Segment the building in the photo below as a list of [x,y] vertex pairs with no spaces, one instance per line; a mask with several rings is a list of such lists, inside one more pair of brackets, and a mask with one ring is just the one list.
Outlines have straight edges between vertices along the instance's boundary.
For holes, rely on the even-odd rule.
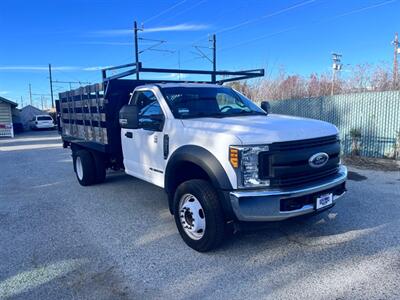
[[0,137],[14,137],[13,120],[13,111],[17,106],[18,104],[2,97],[0,97]]
[[49,115],[48,113],[41,110],[31,105],[27,105],[20,110],[20,116],[21,122],[23,126],[24,130],[30,130],[29,122],[37,115]]

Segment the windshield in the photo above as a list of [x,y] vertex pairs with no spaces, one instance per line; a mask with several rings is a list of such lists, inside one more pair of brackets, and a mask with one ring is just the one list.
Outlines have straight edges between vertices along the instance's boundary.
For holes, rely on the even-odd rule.
[[256,105],[248,99],[233,90],[232,88],[222,87],[164,87],[161,90],[175,118],[182,119],[193,118],[216,117],[228,117],[246,115],[266,115],[266,113]]

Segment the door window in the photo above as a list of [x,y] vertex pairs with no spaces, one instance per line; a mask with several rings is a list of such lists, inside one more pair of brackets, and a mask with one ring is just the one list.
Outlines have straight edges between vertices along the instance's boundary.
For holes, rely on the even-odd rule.
[[139,114],[139,126],[145,129],[157,131],[161,131],[161,128],[164,120],[164,116],[162,110],[158,101],[156,97],[152,91],[139,91],[134,94],[133,101],[138,106]]

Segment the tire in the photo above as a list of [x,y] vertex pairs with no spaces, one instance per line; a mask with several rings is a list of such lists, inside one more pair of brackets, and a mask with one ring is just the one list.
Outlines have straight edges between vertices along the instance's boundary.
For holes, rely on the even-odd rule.
[[224,241],[225,223],[224,217],[219,201],[216,190],[212,187],[210,183],[204,180],[195,179],[182,183],[177,189],[174,198],[174,216],[177,227],[182,238],[188,246],[197,251],[202,252],[206,252],[218,247]]
[[92,156],[88,151],[84,150],[80,150],[76,152],[77,153],[73,156],[74,158],[74,168],[77,179],[79,183],[83,186],[88,186],[94,184],[96,179],[96,173],[95,164],[94,160]]
[[106,168],[103,154],[92,152],[92,155],[94,160],[96,172],[95,177],[95,183],[99,184],[104,182],[106,177]]

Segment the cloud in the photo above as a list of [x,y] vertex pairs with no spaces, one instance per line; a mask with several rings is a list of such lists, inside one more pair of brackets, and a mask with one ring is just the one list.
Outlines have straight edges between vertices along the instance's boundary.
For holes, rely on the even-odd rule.
[[85,67],[81,70],[86,71],[96,71],[103,70],[101,69],[112,67],[110,66],[93,66],[91,67]]
[[[48,71],[48,66],[0,66],[0,71]],[[80,68],[73,66],[60,66],[56,67],[52,67],[52,70],[67,71],[72,71],[77,70]]]
[[179,79],[183,79],[188,77],[188,74],[176,73],[171,73],[173,74],[169,74],[167,77],[171,78],[169,79],[174,79],[178,80]]
[[102,42],[101,41],[97,42],[96,41],[92,42],[83,42],[78,44],[91,45],[102,45],[119,46],[132,46],[133,44],[133,42],[110,42],[106,41]]
[[168,26],[156,27],[145,29],[144,28],[143,32],[157,32],[176,31],[198,31],[207,29],[211,26],[204,24],[177,24],[179,25]]
[[7,90],[3,91],[0,91],[0,95],[6,95],[10,93],[10,91],[5,91]]
[[154,79],[162,81],[163,80],[183,80],[189,76],[188,74],[176,73],[172,73],[170,74],[150,74],[146,76],[146,79]]
[[[143,33],[159,32],[165,32],[188,31],[198,31],[207,29],[211,26],[204,24],[191,24],[183,23],[185,24],[180,24],[168,26],[164,26],[149,28],[145,28],[143,29]],[[120,36],[133,35],[133,29],[113,29],[109,30],[103,30],[91,32],[91,35],[98,36]]]
[[[48,72],[48,66],[0,66],[0,72],[5,71],[10,71],[35,72],[37,71],[42,72]],[[98,71],[104,68],[107,68],[111,66],[92,66],[88,67],[70,66],[52,66],[52,71]]]

